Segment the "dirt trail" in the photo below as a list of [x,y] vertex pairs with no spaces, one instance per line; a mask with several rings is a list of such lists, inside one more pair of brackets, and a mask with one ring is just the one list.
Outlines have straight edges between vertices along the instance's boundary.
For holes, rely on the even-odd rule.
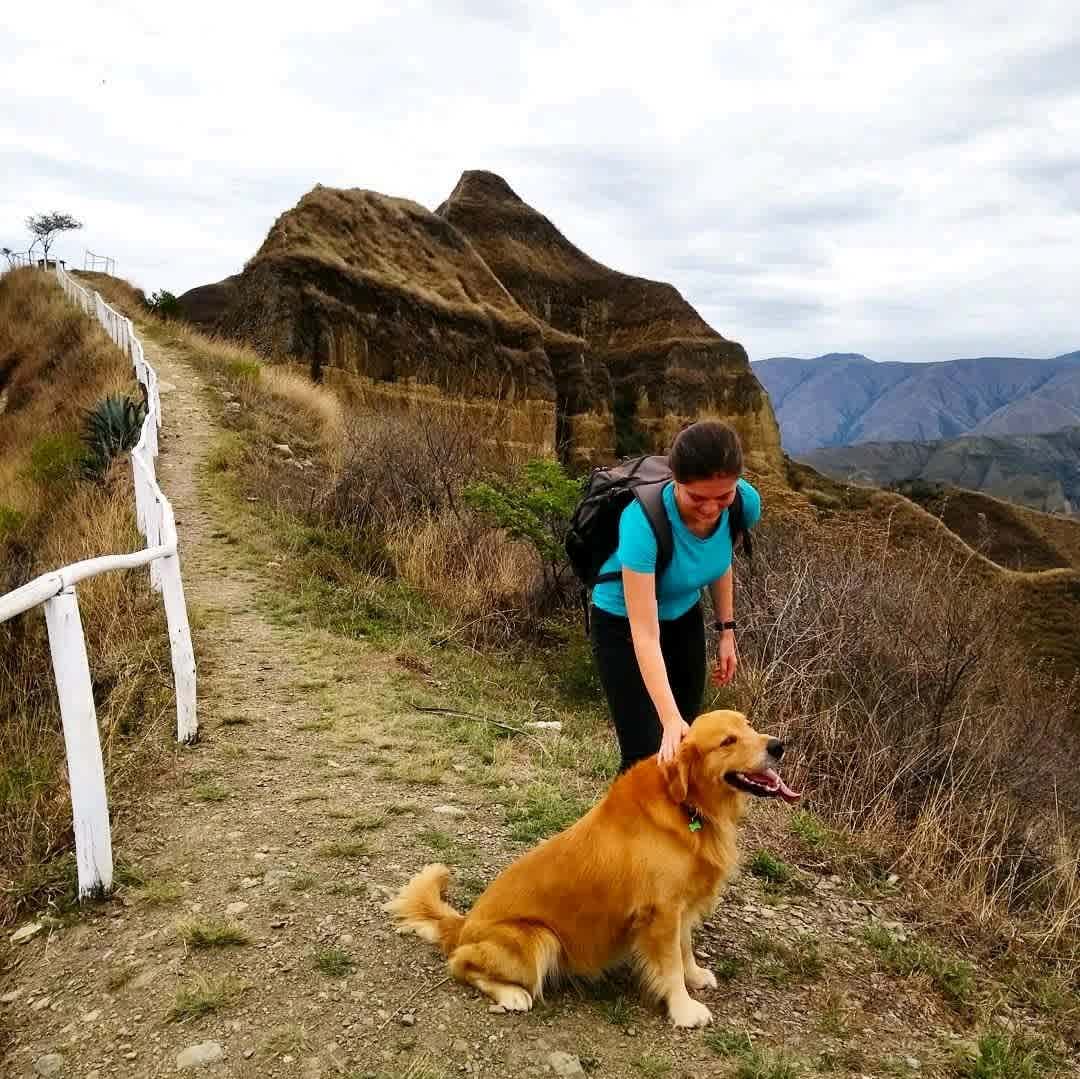
[[[0,1017],[15,1035],[0,1071],[4,1076],[58,1075],[90,1079],[175,1075],[198,1045],[209,1060],[192,1074],[240,1076],[395,1076],[592,1074],[603,1076],[727,1075],[733,1065],[708,1046],[701,1033],[672,1032],[658,1011],[616,991],[599,1000],[575,989],[561,991],[530,1016],[496,1016],[472,993],[446,980],[443,962],[426,944],[394,935],[379,907],[388,893],[434,855],[416,836],[426,829],[448,837],[476,878],[488,879],[513,853],[494,793],[451,766],[438,787],[388,778],[387,765],[423,747],[410,740],[399,700],[413,679],[373,647],[273,618],[264,602],[272,575],[239,539],[225,499],[200,481],[200,463],[221,433],[199,375],[175,356],[151,344],[147,350],[164,383],[165,432],[158,474],[176,509],[187,597],[197,615],[202,743],[178,753],[137,819],[119,822],[116,853],[143,872],[147,884],[19,947],[16,970],[0,987]],[[937,1074],[928,1061],[950,1047],[961,1025],[922,993],[906,995],[847,954],[876,905],[843,895],[838,884],[824,879],[818,894],[765,903],[758,881],[747,877],[733,888],[701,940],[706,964],[756,929],[791,940],[804,929],[837,954],[825,978],[744,978],[700,994],[723,1025],[816,1059],[855,1038],[870,1049],[841,1070],[845,1075]],[[249,942],[200,950],[183,942],[177,922],[227,918],[245,927]],[[232,995],[219,1009],[181,1022],[168,1018],[179,988],[194,988],[200,978]]]

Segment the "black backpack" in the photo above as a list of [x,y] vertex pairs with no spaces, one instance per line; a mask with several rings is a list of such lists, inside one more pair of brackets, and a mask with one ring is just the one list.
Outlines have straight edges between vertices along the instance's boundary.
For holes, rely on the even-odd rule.
[[[639,501],[656,538],[657,546],[656,581],[672,560],[674,543],[671,523],[664,508],[662,496],[664,485],[673,478],[667,457],[654,455],[629,459],[611,467],[594,469],[571,519],[565,542],[570,563],[586,592],[599,583],[622,578],[619,572],[599,573],[600,568],[617,547],[619,523],[622,510],[635,498]],[[741,490],[737,489],[734,501],[727,511],[733,551],[741,540],[748,557],[752,554],[750,535],[745,526]]]

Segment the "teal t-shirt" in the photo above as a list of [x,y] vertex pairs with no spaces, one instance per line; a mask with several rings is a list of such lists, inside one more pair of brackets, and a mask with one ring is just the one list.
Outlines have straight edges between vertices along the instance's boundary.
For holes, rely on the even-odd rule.
[[[659,620],[674,620],[687,612],[698,600],[701,589],[723,575],[731,565],[733,555],[727,509],[722,515],[714,532],[707,538],[696,537],[684,524],[676,506],[673,483],[668,482],[663,492],[663,503],[672,527],[674,544],[672,560],[660,578],[658,596]],[[622,510],[617,548],[600,569],[600,573],[620,572],[623,567],[642,573],[655,573],[657,554],[656,538],[640,504],[636,499]],[[610,614],[626,617],[627,612],[622,583],[621,579],[599,583],[593,588],[592,601],[595,606]],[[761,517],[761,499],[756,489],[745,480],[739,479],[745,525],[749,530]]]

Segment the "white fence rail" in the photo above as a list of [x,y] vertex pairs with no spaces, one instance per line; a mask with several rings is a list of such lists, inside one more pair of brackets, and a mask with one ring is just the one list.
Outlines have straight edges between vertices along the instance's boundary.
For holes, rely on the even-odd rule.
[[148,543],[144,551],[85,560],[37,578],[0,598],[0,623],[43,604],[59,698],[71,791],[80,898],[111,891],[113,873],[111,839],[101,750],[85,643],[75,589],[77,582],[104,572],[148,565],[152,587],[163,596],[170,641],[176,696],[178,741],[190,743],[197,738],[196,671],[177,548],[177,533],[172,508],[157,483],[155,470],[161,414],[157,374],[148,363],[131,322],[104,302],[99,294],[83,289],[57,264],[56,276],[67,295],[88,313],[95,315],[115,342],[131,359],[137,379],[145,389],[147,412],[139,442],[131,454],[138,527]]
[[111,257],[97,254],[85,248],[84,261],[84,270],[105,272],[103,273],[115,275],[115,259]]

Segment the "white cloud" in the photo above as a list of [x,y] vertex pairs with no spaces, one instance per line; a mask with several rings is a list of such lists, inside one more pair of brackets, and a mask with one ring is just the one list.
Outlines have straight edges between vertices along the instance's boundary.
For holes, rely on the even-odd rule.
[[0,242],[20,247],[25,215],[56,207],[85,219],[85,231],[60,241],[61,252],[78,264],[84,246],[116,256],[119,270],[142,287],[181,290],[233,273],[254,253],[273,220],[316,183],[367,187],[437,206],[466,167],[495,170],[589,254],[618,269],[673,282],[721,333],[744,343],[753,357],[855,350],[882,359],[936,359],[983,354],[1051,355],[1080,346],[1074,276],[1080,237],[1080,41],[1068,3],[948,5],[913,2],[792,4],[516,3],[512,0],[394,5],[311,0],[301,6],[189,1],[183,8],[60,0],[45,21],[4,16],[0,127]]

